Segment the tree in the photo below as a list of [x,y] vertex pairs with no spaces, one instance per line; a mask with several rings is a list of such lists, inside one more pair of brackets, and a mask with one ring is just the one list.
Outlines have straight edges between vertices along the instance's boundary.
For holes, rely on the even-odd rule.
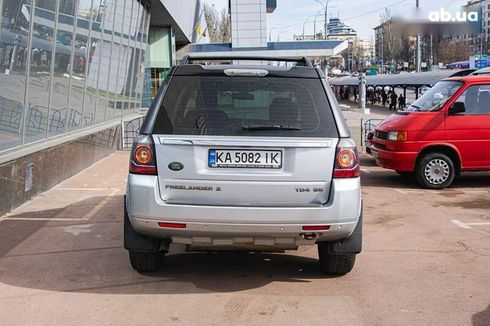
[[472,52],[468,43],[466,39],[443,38],[438,45],[435,50],[436,55],[439,62],[442,62],[447,64],[453,62],[468,60],[472,53]]
[[219,13],[214,6],[206,4],[204,6],[204,13],[207,26],[207,32],[211,43],[227,43],[231,41],[231,28],[230,30],[231,23],[229,15],[226,9],[224,9]]

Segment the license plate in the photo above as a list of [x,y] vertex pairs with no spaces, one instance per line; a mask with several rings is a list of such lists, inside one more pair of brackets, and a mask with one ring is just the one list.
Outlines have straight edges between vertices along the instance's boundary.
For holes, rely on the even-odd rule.
[[282,168],[282,151],[278,150],[256,150],[222,149],[210,149],[208,157],[208,166],[211,168],[257,168],[280,169]]

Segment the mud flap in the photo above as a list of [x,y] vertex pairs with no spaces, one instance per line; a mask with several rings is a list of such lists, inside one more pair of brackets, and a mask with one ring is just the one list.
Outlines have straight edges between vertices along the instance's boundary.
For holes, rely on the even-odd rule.
[[331,253],[346,254],[350,253],[351,254],[359,254],[362,250],[362,234],[363,214],[363,210],[361,207],[361,213],[356,227],[351,236],[345,239],[340,240],[336,241],[330,243],[329,250]]
[[127,213],[126,204],[126,198],[125,196],[124,205],[124,248],[128,250],[138,251],[153,252],[158,252],[160,249],[160,240],[155,238],[148,237],[137,233],[134,229],[130,221]]

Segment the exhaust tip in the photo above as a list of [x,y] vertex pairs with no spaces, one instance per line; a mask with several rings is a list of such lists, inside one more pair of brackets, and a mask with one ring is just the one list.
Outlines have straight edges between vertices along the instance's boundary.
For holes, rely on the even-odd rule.
[[318,238],[318,234],[314,233],[301,233],[300,235],[303,239],[308,240],[316,240]]

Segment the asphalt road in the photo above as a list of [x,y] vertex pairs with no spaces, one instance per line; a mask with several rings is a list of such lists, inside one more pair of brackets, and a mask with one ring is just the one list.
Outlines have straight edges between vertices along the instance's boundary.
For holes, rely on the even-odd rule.
[[316,247],[310,247],[282,254],[209,253],[175,253],[167,257],[165,270],[156,274],[142,276],[131,269],[126,252],[122,247],[122,206],[127,168],[127,153],[119,151],[0,219],[0,325],[116,325],[137,324],[160,325],[390,325],[490,325],[490,173],[469,174],[458,179],[452,188],[442,191],[421,190],[413,183],[392,172],[375,167],[369,158],[363,157],[362,177],[365,206],[364,250],[351,273],[342,277],[325,277],[318,269]]

